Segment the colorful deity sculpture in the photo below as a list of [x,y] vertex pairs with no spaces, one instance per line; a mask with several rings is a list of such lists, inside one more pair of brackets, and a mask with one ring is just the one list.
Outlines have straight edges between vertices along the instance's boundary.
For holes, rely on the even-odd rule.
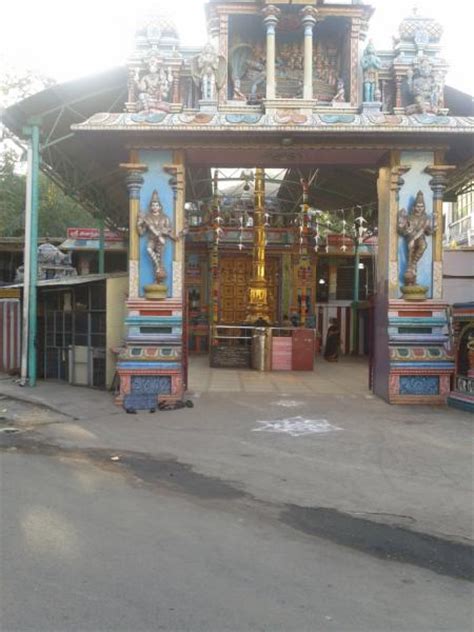
[[194,57],[191,62],[191,73],[196,84],[200,86],[202,99],[206,101],[214,101],[216,98],[216,91],[221,88],[225,79],[226,63],[224,58],[218,54],[211,43],[207,43],[199,54]]
[[427,111],[436,112],[442,104],[443,99],[444,81],[444,77],[442,73],[436,71],[432,62],[428,57],[421,55],[414,60],[413,67],[408,71],[407,78],[408,84],[414,103],[412,108],[422,113]]
[[163,66],[159,57],[152,53],[147,59],[148,73],[144,74],[141,78],[136,77],[136,84],[138,95],[138,99],[139,111],[143,112],[164,111],[169,111],[169,103],[167,102],[173,81],[173,76],[171,70]]
[[405,286],[401,289],[406,298],[418,299],[425,298],[426,292],[426,288],[417,285],[417,267],[427,247],[426,236],[433,234],[436,229],[432,217],[426,213],[426,209],[423,192],[418,190],[413,206],[412,210],[409,214],[404,208],[399,211],[398,222],[398,233],[405,238],[407,245],[408,256],[406,269],[404,275],[404,280]]
[[332,103],[338,103],[345,102],[345,87],[344,82],[342,78],[337,79],[336,92],[332,99]]
[[171,223],[169,217],[164,213],[163,208],[156,190],[154,190],[151,199],[148,213],[139,215],[137,222],[137,227],[138,233],[142,236],[148,234],[147,251],[153,263],[155,279],[158,284],[162,282],[166,277],[166,272],[163,266],[163,253],[167,238],[175,242],[178,240],[173,232]]
[[382,63],[379,57],[377,56],[373,42],[369,41],[361,59],[361,63],[363,71],[363,98],[364,102],[371,102],[380,101],[381,95],[379,85],[379,71],[382,67]]
[[258,90],[260,86],[266,84],[266,61],[265,54],[258,46],[254,50],[254,56],[247,61],[248,73],[252,81],[251,89],[249,97],[249,102],[257,102],[258,98]]

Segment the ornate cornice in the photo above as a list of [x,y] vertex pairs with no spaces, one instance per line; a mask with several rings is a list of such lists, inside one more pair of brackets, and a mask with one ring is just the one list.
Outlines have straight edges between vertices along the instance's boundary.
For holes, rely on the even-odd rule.
[[278,110],[273,113],[201,113],[197,112],[171,113],[158,112],[149,114],[119,113],[98,113],[82,123],[70,126],[73,131],[114,131],[139,132],[155,130],[183,133],[205,132],[211,134],[218,132],[238,133],[247,132],[264,135],[275,132],[312,132],[337,134],[359,132],[370,134],[452,134],[474,134],[474,117],[461,117],[439,116],[432,114],[395,115],[385,114],[339,114],[335,112],[305,114]]

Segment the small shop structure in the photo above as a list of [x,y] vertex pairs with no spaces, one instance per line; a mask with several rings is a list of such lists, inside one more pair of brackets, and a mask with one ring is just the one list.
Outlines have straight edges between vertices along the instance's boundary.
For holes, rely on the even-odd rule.
[[[124,315],[128,278],[126,273],[105,275],[72,276],[58,279],[46,279],[38,281],[38,331],[36,346],[38,377],[64,381],[77,385],[102,388],[112,388],[114,382],[117,349],[122,344],[124,333]],[[21,285],[0,288],[0,345],[2,349],[2,370],[19,375],[21,342]]]

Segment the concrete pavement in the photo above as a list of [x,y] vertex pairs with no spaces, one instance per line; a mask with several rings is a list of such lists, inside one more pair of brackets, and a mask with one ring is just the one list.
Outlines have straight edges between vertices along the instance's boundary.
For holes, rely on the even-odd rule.
[[[52,382],[41,382],[36,389],[21,388],[4,379],[0,381],[0,393],[26,398],[36,404],[45,403],[69,416],[68,420],[42,427],[44,439],[66,446],[107,448],[112,451],[129,450],[153,455],[167,453],[207,475],[237,482],[253,496],[273,502],[333,508],[357,515],[460,541],[471,541],[473,536],[471,499],[473,474],[472,453],[472,415],[449,408],[391,406],[361,389],[366,370],[358,364],[342,367],[342,379],[333,379],[332,393],[313,392],[304,380],[320,381],[318,376],[301,376],[302,391],[291,391],[294,374],[259,374],[252,371],[244,380],[254,379],[253,390],[223,391],[222,382],[214,392],[211,386],[217,380],[237,379],[205,372],[199,362],[192,368],[211,390],[194,391],[194,409],[128,415],[114,405],[111,394]],[[280,423],[290,419],[290,424],[322,421],[338,429],[293,436],[288,429],[266,427],[265,423]],[[279,380],[290,386],[280,391]]]
[[0,433],[2,445],[2,556],[3,630],[7,632],[114,632],[118,631],[223,632],[332,630],[336,632],[469,632],[472,628],[472,566],[472,415],[452,409],[391,407],[364,390],[365,367],[353,362],[323,376],[307,375],[296,384],[292,376],[207,371],[198,361],[190,372],[195,408],[131,415],[116,407],[109,393],[49,382],[32,389],[19,387],[9,379],[0,379],[0,427],[13,429],[13,434]]
[[20,449],[3,454],[2,565],[2,631],[7,632],[280,632],[469,632],[472,626],[471,584],[412,565],[383,560],[318,537],[311,537],[285,524],[265,508],[252,505],[220,490],[204,498],[196,492],[217,482],[201,479],[199,488],[179,493],[172,485],[148,483],[120,471],[120,463],[111,463],[110,469],[97,461],[61,451],[46,453],[42,451],[25,454]]

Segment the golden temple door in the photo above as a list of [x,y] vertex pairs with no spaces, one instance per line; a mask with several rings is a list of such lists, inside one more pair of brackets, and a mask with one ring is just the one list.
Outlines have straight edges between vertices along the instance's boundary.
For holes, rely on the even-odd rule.
[[[220,275],[220,292],[221,302],[219,312],[221,324],[233,324],[245,322],[248,296],[248,290],[252,273],[252,256],[236,255],[234,256],[222,256],[219,261]],[[266,258],[266,278],[268,282],[268,289],[269,309],[272,320],[276,321],[278,317],[279,277],[279,258]]]

